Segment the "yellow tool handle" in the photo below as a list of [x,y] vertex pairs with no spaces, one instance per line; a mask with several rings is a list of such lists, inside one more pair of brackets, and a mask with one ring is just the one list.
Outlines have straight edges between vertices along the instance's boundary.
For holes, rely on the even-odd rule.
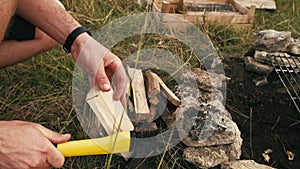
[[119,132],[115,134],[101,138],[91,139],[72,141],[67,142],[59,144],[57,144],[57,148],[65,157],[76,156],[96,155],[105,154],[115,153],[128,152],[130,151],[130,141],[131,137],[130,135],[130,131],[126,132]]

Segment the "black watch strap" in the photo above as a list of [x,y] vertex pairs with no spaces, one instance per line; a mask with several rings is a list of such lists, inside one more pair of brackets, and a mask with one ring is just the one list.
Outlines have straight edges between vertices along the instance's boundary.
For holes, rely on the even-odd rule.
[[63,46],[63,48],[66,53],[70,53],[71,51],[71,47],[76,38],[82,33],[87,32],[90,36],[92,35],[90,31],[84,27],[80,26],[82,27],[79,27],[73,30],[68,36]]

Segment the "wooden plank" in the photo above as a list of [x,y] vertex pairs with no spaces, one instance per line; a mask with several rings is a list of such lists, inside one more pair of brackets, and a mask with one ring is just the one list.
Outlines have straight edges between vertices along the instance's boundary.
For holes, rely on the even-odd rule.
[[128,74],[131,80],[131,84],[133,96],[135,110],[136,114],[149,114],[149,109],[146,96],[146,92],[145,88],[143,75],[142,70],[133,68],[127,67]]
[[169,4],[169,6],[170,10],[175,11],[179,10],[178,9],[178,0],[155,0],[155,3],[153,3],[154,7],[153,9],[157,12],[159,12],[165,13],[163,12],[162,12],[163,4],[163,3],[167,4],[165,3]]
[[254,5],[253,4],[250,8],[249,12],[248,16],[249,14],[249,23],[253,23],[254,22],[255,12],[256,9]]
[[255,5],[257,9],[266,9],[275,10],[276,8],[276,4],[275,0],[236,0],[238,3],[244,6],[249,8],[253,5]]
[[232,4],[237,11],[242,14],[246,15],[250,12],[249,11],[246,7],[243,6],[235,0],[231,0],[229,1],[231,5]]
[[[218,15],[214,14],[210,14],[208,13],[204,15],[193,15],[197,13],[190,13],[190,12],[187,14],[176,14],[176,16],[184,19],[192,23],[197,24],[215,24],[219,25],[238,24],[248,24],[249,22],[249,16],[247,15],[238,15],[231,13],[226,13],[228,14],[221,13]],[[169,23],[175,22],[179,23],[179,25],[184,23],[179,22],[177,17],[171,17],[165,16],[162,18],[162,22],[171,22]]]
[[[190,25],[191,27],[190,23],[192,23],[196,25],[201,25],[206,24],[204,25],[219,26],[224,26],[232,28],[236,30],[248,30],[252,28],[252,24],[250,23],[233,23],[215,22],[205,22],[204,23],[203,18],[199,17],[195,17],[191,19],[190,18],[189,24],[181,23],[183,22],[178,22],[178,20],[171,20],[168,18],[163,18],[163,25],[164,25],[169,28],[173,28],[177,30],[180,29],[187,29]],[[184,16],[179,16],[182,17]]]
[[[89,105],[95,114],[97,118],[107,133],[108,134],[110,135],[119,131],[130,131],[134,130],[134,127],[127,114],[120,101],[113,100],[113,90],[106,92],[101,91],[96,85],[95,87],[91,88],[88,94],[87,95],[86,100]],[[120,123],[120,128],[119,126]]]
[[228,3],[228,0],[184,0],[185,3]]

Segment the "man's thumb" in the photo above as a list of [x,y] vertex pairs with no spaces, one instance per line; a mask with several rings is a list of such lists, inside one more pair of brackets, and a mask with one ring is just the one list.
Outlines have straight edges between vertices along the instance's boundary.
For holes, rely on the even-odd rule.
[[96,83],[102,91],[109,91],[111,88],[110,82],[108,78],[104,69],[104,66],[99,66],[98,71],[97,71],[95,79]]
[[49,139],[52,143],[57,144],[65,142],[69,140],[70,140],[71,136],[70,134],[62,134],[55,132],[40,125],[38,125],[39,130],[41,131],[43,135]]

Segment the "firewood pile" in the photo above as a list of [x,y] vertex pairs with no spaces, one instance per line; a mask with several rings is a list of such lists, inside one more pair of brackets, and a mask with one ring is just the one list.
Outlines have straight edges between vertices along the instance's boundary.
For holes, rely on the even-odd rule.
[[[150,70],[148,70],[143,74],[142,70],[133,68],[127,67],[127,71],[131,81],[131,90],[129,98],[127,101],[129,106],[128,113],[131,120],[135,126],[135,132],[149,132],[158,130],[157,124],[153,122],[160,116],[167,124],[172,123],[173,119],[171,112],[179,106],[181,102],[179,98],[172,92],[158,75]],[[172,103],[172,110],[167,107],[167,102]]]

